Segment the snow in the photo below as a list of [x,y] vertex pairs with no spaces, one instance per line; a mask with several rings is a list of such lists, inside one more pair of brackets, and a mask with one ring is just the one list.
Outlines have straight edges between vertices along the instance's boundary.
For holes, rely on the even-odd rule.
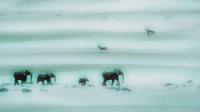
[[[2,0],[0,3],[0,89],[0,111],[17,112],[21,111],[30,112],[38,112],[43,111],[52,112],[59,111],[64,112],[68,111],[83,112],[87,112],[91,111],[96,112],[120,112],[124,111],[129,112],[196,112],[200,111],[200,68],[199,54],[200,49],[199,40],[200,20],[200,2],[197,0],[170,0],[166,1],[156,0],[41,0]],[[125,75],[124,84],[121,79],[122,88],[112,87],[101,87],[102,79],[101,75],[103,71],[111,71],[116,68],[121,68]],[[19,86],[14,86],[13,72],[22,70],[27,69],[33,71],[33,85],[28,84]],[[51,72],[57,76],[57,82],[55,85],[43,86],[35,83],[38,73]],[[82,87],[77,85],[79,77],[87,77],[91,86]],[[106,51],[101,51],[96,47],[99,45],[105,46],[109,49]],[[155,30],[155,34],[148,36],[145,29]]]
[[49,86],[36,85],[29,85],[19,86],[7,85],[3,88],[8,88],[9,92],[0,92],[1,96],[0,96],[2,100],[1,104],[41,104],[64,105],[68,106],[75,105],[73,106],[80,105],[136,105],[192,105],[198,105],[200,101],[198,98],[199,96],[199,89],[197,85],[187,85],[184,87],[179,84],[176,84],[179,86],[165,87],[163,83],[163,85],[159,85],[139,86],[141,87],[135,86],[131,87],[122,89],[118,89],[118,87],[112,87],[90,86],[92,87],[84,86],[76,86],[64,85],[58,84]]
[[[199,89],[196,85],[183,87],[180,86],[176,88],[172,87],[166,87],[163,85],[158,85],[140,86],[129,87],[130,91],[125,91],[128,89],[122,89],[118,91],[116,87],[104,87],[96,86],[92,87],[84,86],[86,87],[78,86],[73,86],[57,84],[49,86],[33,85],[27,85],[21,86],[5,85],[3,86],[9,88],[9,92],[0,92],[0,98],[2,102],[0,102],[1,107],[0,110],[3,111],[19,111],[21,110],[30,112],[45,111],[52,111],[60,110],[61,112],[73,110],[79,112],[82,107],[83,111],[91,111],[104,112],[102,111],[110,112],[114,110],[118,112],[126,110],[129,111],[140,111],[145,112],[150,110],[152,111],[177,112],[186,111],[190,110],[190,111],[194,112],[200,109],[198,105],[200,104],[199,95]],[[30,89],[32,92],[23,92],[22,89]]]

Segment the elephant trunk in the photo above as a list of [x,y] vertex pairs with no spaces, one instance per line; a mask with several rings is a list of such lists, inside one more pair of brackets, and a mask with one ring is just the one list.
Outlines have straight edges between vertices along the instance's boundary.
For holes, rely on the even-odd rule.
[[32,74],[30,74],[31,84],[33,84],[32,78]]
[[122,86],[124,86],[124,73],[122,76]]
[[54,76],[54,80],[56,84],[56,76]]

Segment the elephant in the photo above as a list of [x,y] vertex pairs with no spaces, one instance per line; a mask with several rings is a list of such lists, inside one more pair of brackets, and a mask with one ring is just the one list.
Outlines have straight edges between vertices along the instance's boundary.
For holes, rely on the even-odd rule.
[[15,84],[19,85],[18,80],[21,80],[23,85],[24,83],[25,85],[27,78],[27,76],[30,75],[31,83],[32,85],[32,74],[29,70],[25,70],[25,71],[14,72],[14,76],[15,80],[14,85],[17,85]]
[[88,83],[89,81],[85,76],[84,78],[80,78],[79,81],[79,85],[83,85],[82,86],[86,85],[87,81]]
[[42,73],[38,74],[37,80],[37,84],[40,82],[42,82],[43,86],[44,84],[45,79],[47,82],[47,84],[52,84],[51,79],[51,78],[55,78],[54,79],[56,83],[56,78],[55,74],[51,73]]
[[106,86],[106,82],[109,80],[112,80],[111,86],[113,86],[115,80],[117,80],[118,84],[116,85],[120,86],[119,77],[119,75],[122,75],[124,81],[124,76],[123,72],[119,69],[115,69],[114,71],[110,72],[105,71],[102,73],[103,81],[102,85],[105,86]]

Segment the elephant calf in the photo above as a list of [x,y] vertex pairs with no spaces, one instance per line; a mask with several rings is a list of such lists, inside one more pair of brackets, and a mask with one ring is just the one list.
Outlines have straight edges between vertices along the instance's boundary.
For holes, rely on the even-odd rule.
[[83,86],[86,85],[87,81],[88,82],[90,81],[88,79],[84,77],[85,78],[80,78],[79,80],[79,84]]
[[47,81],[47,84],[52,84],[51,79],[52,78],[54,78],[56,83],[56,77],[53,73],[40,73],[39,75],[38,73],[37,82],[37,83],[42,82],[43,86],[44,85],[44,81]]

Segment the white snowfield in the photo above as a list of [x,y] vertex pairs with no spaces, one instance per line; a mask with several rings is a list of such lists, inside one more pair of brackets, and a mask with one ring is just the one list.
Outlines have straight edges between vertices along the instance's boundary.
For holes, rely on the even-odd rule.
[[92,111],[99,112],[105,112],[103,111],[110,112],[115,111],[119,112],[123,111],[138,112],[160,111],[169,112],[185,112],[189,111],[194,112],[199,111],[200,107],[199,106],[200,101],[199,98],[199,89],[193,84],[187,84],[183,88],[180,84],[178,88],[177,86],[173,86],[166,87],[163,85],[135,86],[127,89],[117,89],[117,87],[104,87],[96,86],[92,87],[84,86],[86,87],[78,86],[74,87],[67,85],[62,85],[60,84],[48,86],[34,85],[19,86],[15,86],[7,84],[7,86],[5,83],[4,87],[8,88],[9,92],[0,92],[1,106],[0,111],[6,111],[17,112],[15,111],[38,112],[42,111],[53,112],[58,110],[61,111],[73,111],[78,112],[82,110],[84,112]]
[[[200,4],[199,0],[104,0],[0,0],[0,7],[0,92],[0,112],[68,112],[123,112],[200,112],[200,107],[200,38]],[[110,71],[116,68],[122,69],[125,75],[124,84],[121,79],[122,88],[101,87],[102,81],[101,75],[103,71]],[[32,71],[34,85],[18,86],[14,86],[13,72],[26,69]],[[35,85],[38,73],[53,72],[57,77],[57,84],[50,86]],[[73,87],[77,85],[79,77],[88,77],[90,83],[95,87]],[[97,46],[102,46],[107,48],[107,50],[99,50]],[[156,32],[148,35],[148,30]]]

